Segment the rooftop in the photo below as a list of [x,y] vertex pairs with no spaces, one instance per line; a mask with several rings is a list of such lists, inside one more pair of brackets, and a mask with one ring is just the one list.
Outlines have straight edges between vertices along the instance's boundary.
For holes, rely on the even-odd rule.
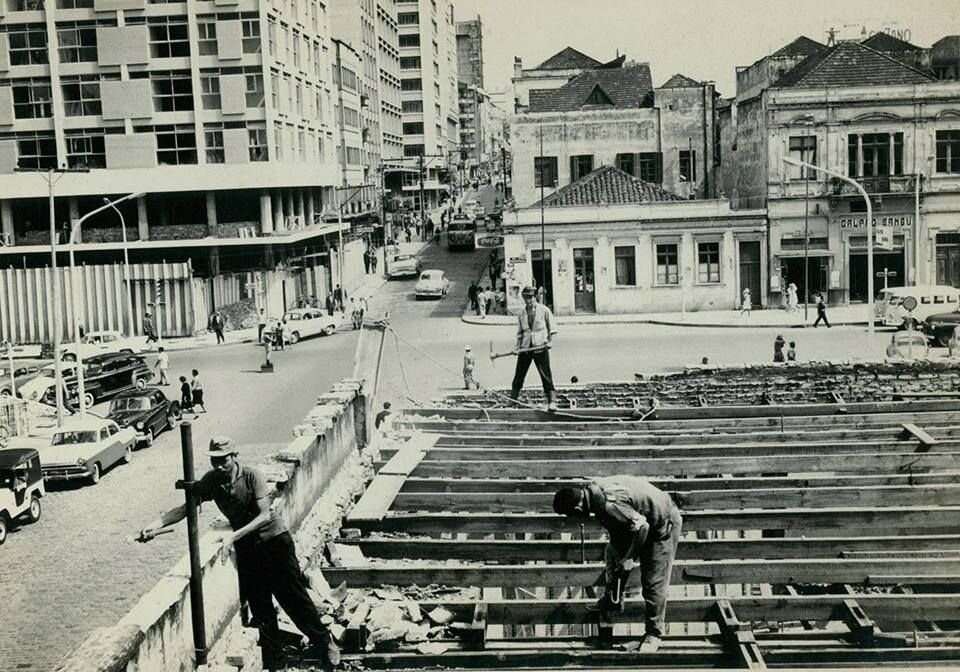
[[679,73],[672,76],[663,84],[658,88],[666,89],[669,88],[694,88],[699,87],[701,83],[689,77]]
[[796,56],[800,55],[807,56],[817,53],[827,48],[826,46],[812,39],[805,36],[801,36],[770,55],[775,57],[780,56]]
[[923,51],[923,48],[917,46],[886,33],[879,32],[862,41],[862,44],[866,46],[881,52],[896,52]]
[[858,42],[844,41],[808,57],[774,83],[771,88],[784,88],[797,87],[814,88],[921,84],[936,80],[933,76],[911,67],[896,59]]
[[649,64],[643,63],[620,68],[588,70],[575,77],[562,87],[550,90],[535,90],[530,91],[529,108],[530,113],[575,111],[592,106],[603,106],[617,108],[635,108],[648,106],[646,100],[653,87]]
[[[592,205],[640,204],[644,203],[668,201],[682,201],[686,199],[671,193],[654,184],[646,182],[612,166],[601,166],[591,172],[545,198],[543,204],[549,207],[558,207]],[[540,206],[538,201],[533,207]]]
[[602,65],[601,62],[573,48],[568,46],[547,59],[533,69],[537,70],[586,69],[590,69]]

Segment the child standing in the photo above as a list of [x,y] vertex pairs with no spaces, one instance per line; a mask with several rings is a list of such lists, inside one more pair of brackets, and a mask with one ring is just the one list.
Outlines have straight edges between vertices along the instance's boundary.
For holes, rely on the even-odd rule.
[[472,353],[470,345],[466,345],[463,362],[463,376],[465,387],[465,389],[469,390],[474,388],[479,389],[479,385],[472,375],[475,367],[475,358]]
[[742,294],[742,299],[740,311],[740,315],[743,316],[745,312],[748,318],[751,315],[752,305],[751,293],[749,288],[744,288]]
[[797,357],[796,350],[796,345],[794,341],[790,341],[786,356],[788,362],[795,362]]
[[181,384],[180,388],[181,398],[180,404],[181,406],[181,412],[193,411],[192,394],[191,387],[185,376],[180,376],[179,380]]

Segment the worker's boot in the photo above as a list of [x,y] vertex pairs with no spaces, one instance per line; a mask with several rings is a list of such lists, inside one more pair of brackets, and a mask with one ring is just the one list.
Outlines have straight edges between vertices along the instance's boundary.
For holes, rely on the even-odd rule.
[[548,403],[547,410],[550,412],[554,412],[558,410],[556,391],[552,391],[547,394],[547,399]]

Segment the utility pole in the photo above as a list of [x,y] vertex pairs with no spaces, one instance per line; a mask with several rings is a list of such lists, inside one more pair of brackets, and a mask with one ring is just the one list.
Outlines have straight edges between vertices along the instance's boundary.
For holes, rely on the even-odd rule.
[[57,427],[63,427],[63,379],[61,361],[61,339],[62,321],[61,284],[57,265],[54,188],[55,182],[53,174],[55,170],[51,169],[47,171],[50,240],[51,252],[51,267],[53,278],[53,349],[55,378]]
[[539,148],[540,152],[539,163],[540,193],[541,245],[541,262],[540,285],[546,293],[546,285],[545,281],[546,273],[545,223],[545,216],[544,207],[545,189],[544,166],[545,160],[543,154],[543,133],[542,122],[539,123]]
[[420,199],[420,215],[421,227],[425,227],[426,223],[424,212],[425,212],[424,193],[424,157],[421,153],[418,158],[419,193]]
[[503,169],[503,198],[505,203],[508,197],[507,180],[507,171],[506,152],[506,148],[501,145],[502,171]]

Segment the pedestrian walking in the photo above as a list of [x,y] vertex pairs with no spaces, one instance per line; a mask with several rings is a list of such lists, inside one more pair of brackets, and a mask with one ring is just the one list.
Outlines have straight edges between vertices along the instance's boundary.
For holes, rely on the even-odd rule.
[[180,389],[180,404],[181,412],[193,412],[192,394],[191,387],[185,376],[180,376],[179,380],[181,384]]
[[[274,599],[300,631],[308,637],[311,645],[310,654],[320,658],[324,669],[333,669],[340,661],[340,653],[309,594],[309,583],[300,567],[294,542],[282,518],[271,508],[268,481],[261,470],[239,463],[237,450],[228,436],[216,436],[210,441],[207,453],[212,468],[194,485],[194,492],[201,502],[212,501],[229,521],[232,531],[223,534],[220,539],[224,546],[235,546],[240,599],[248,605],[259,632],[264,668],[275,669],[283,662],[281,636]],[[140,531],[139,541],[147,542],[154,538],[158,529],[177,523],[187,517],[186,505],[181,505],[166,512]]]
[[205,414],[207,412],[205,408],[203,385],[199,373],[197,369],[192,369],[192,378],[190,382],[191,400],[191,406],[196,414],[198,407],[202,409]]
[[789,283],[787,290],[787,312],[795,312],[797,309],[797,286],[793,283]]
[[745,313],[747,317],[751,317],[752,303],[751,292],[749,288],[743,288],[740,312],[741,318]]
[[262,307],[259,311],[258,322],[258,343],[262,343],[263,339],[263,334],[266,327],[267,322],[264,310]]
[[412,236],[410,227],[408,226],[405,230],[405,234],[407,244],[412,242]]
[[474,280],[470,285],[468,289],[468,297],[470,301],[470,307],[474,310],[475,314],[479,315],[478,296],[479,288]]
[[159,369],[160,377],[160,385],[168,385],[169,383],[167,374],[169,369],[169,356],[161,345],[158,349],[158,356],[157,361],[155,364],[155,368]]
[[790,341],[786,354],[786,360],[789,362],[795,362],[797,359],[796,345],[795,341]]
[[376,249],[372,249],[371,252],[370,262],[371,264],[371,270],[372,274],[376,274],[378,265],[378,255]]
[[481,319],[485,319],[487,311],[487,292],[485,288],[481,287],[477,296],[477,299],[479,311],[478,313]]
[[359,306],[353,297],[350,298],[352,324],[354,329],[360,329],[362,325],[362,314]]
[[774,354],[773,359],[774,363],[782,363],[785,361],[784,350],[785,341],[781,335],[777,335],[774,342]]
[[821,293],[816,293],[816,301],[817,317],[813,325],[816,328],[822,320],[828,329],[831,326],[827,318],[826,309],[826,303],[825,299]]
[[332,293],[329,293],[325,301],[325,305],[329,316],[333,316],[336,308],[336,302],[334,298]]
[[465,389],[479,389],[479,385],[473,376],[476,363],[475,358],[472,352],[470,345],[466,345],[465,350],[463,364],[463,374]]
[[337,284],[334,290],[333,294],[336,306],[336,309],[342,313],[344,312],[344,307],[346,298],[346,294],[339,284]]
[[606,589],[602,598],[587,609],[600,613],[601,617],[624,609],[624,599],[630,573],[636,568],[640,568],[646,623],[644,638],[639,648],[640,652],[651,653],[658,650],[665,630],[665,618],[672,567],[681,535],[682,519],[680,512],[668,494],[658,489],[641,476],[616,475],[596,479],[577,488],[564,487],[554,495],[553,509],[558,514],[581,519],[593,516],[607,531],[609,540],[604,551]]
[[216,335],[217,340],[217,344],[223,343],[225,341],[223,332],[225,324],[225,319],[220,311],[216,310],[211,317],[211,326]]
[[549,308],[535,300],[536,290],[528,285],[521,293],[526,306],[517,313],[518,325],[517,336],[514,352],[518,356],[510,395],[512,399],[517,400],[531,363],[536,365],[548,404],[548,410],[556,410],[556,394],[550,365],[549,350],[552,344],[552,337],[556,333],[553,327],[553,317]]
[[276,323],[273,329],[272,338],[273,338],[274,348],[278,350],[284,350],[284,326],[282,320]]
[[145,345],[148,345],[153,342],[157,342],[158,339],[154,327],[153,319],[151,315],[148,311],[144,316],[143,321],[143,332],[146,337]]
[[364,266],[365,270],[365,274],[370,274],[370,251],[369,247],[364,251],[363,258]]

